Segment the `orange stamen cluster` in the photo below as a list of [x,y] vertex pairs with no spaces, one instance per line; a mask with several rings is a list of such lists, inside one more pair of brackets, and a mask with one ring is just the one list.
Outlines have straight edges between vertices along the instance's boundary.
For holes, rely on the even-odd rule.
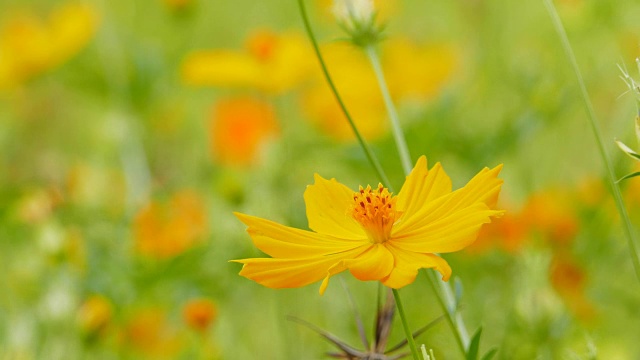
[[359,191],[354,193],[353,197],[354,203],[352,214],[353,218],[361,225],[372,243],[383,243],[389,239],[392,227],[399,213],[395,209],[396,198],[380,183],[377,189],[372,190],[371,186],[364,188],[360,186]]

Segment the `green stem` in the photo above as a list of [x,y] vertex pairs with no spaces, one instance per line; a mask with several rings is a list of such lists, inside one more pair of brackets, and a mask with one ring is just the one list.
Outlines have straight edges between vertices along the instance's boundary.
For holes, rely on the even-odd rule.
[[462,353],[466,356],[467,351],[466,351],[469,341],[467,332],[462,319],[456,308],[455,303],[453,299],[453,295],[449,296],[442,296],[436,284],[439,282],[441,283],[440,289],[444,291],[448,289],[450,293],[451,291],[447,284],[436,276],[433,271],[425,270],[428,281],[433,291],[437,295],[436,297],[443,311],[446,315],[446,318],[454,334],[457,343]]
[[374,70],[385,105],[391,124],[391,128],[401,160],[404,172],[407,174],[412,170],[412,162],[408,147],[401,129],[398,115],[395,107],[390,95],[378,55],[373,45],[370,45],[363,48]]
[[392,290],[398,311],[407,339],[409,345],[413,356],[414,360],[420,360],[419,354],[414,340],[410,329],[407,322],[406,317],[402,303],[397,289],[392,289]]
[[543,0],[551,17],[554,26],[560,38],[564,50],[570,62],[578,82],[586,109],[592,130],[595,136],[599,151],[603,161],[607,169],[607,175],[613,194],[617,209],[623,221],[623,229],[627,239],[636,276],[640,282],[640,256],[636,242],[633,235],[633,228],[621,195],[620,189],[615,179],[615,172],[612,164],[607,154],[602,138],[601,132],[595,112],[585,85],[583,77],[579,69],[575,55],[572,49],[564,27],[552,0]]
[[385,173],[376,157],[371,149],[360,133],[353,120],[337,90],[337,89],[330,75],[314,34],[309,21],[304,3],[304,0],[298,0],[298,3],[307,34],[310,39],[326,80],[330,87],[341,109],[349,123],[368,160],[377,173],[381,181],[387,186],[391,185]]
[[[412,163],[408,148],[399,122],[397,113],[389,92],[378,56],[373,46],[367,46],[364,49],[371,63],[377,79],[388,113],[391,122],[393,134],[396,141],[399,155],[401,159],[405,174],[408,175],[412,168]],[[457,310],[454,296],[450,286],[440,278],[434,277],[431,279],[437,299],[445,309],[452,309],[451,312],[446,310],[453,331],[462,352],[466,354],[466,350],[469,344],[469,336],[464,323],[462,316]],[[440,286],[440,292],[435,286],[436,283]]]
[[[381,180],[386,184],[391,185],[387,178],[377,159],[359,132],[340,96],[335,86],[329,73],[321,53],[315,36],[309,22],[303,0],[298,0],[298,3],[307,34],[310,39],[324,74],[325,78],[358,140],[370,163],[376,171]],[[454,320],[453,315],[449,314],[455,337],[460,341],[462,351],[466,354],[463,339],[468,337],[463,320],[458,313],[457,322]],[[407,336],[407,340],[411,347],[415,359],[417,360],[417,350],[412,335],[407,326],[403,310],[396,289],[393,292]],[[394,129],[394,136],[397,136],[399,150],[404,164],[408,158],[408,167],[403,165],[406,176],[411,170],[411,164],[408,149],[405,156],[400,149],[402,143],[406,148],[406,143],[398,122],[396,121],[397,125]],[[446,308],[445,302],[448,302],[450,307],[455,309],[455,305],[452,295],[443,300],[441,293],[436,289],[434,284],[434,293],[444,308]],[[451,290],[445,283],[443,289],[445,294],[451,294]],[[389,94],[385,82],[383,87],[381,84],[381,92]],[[389,103],[394,110],[390,97],[388,96]],[[385,78],[381,77],[383,82]],[[457,323],[457,327],[453,325]]]

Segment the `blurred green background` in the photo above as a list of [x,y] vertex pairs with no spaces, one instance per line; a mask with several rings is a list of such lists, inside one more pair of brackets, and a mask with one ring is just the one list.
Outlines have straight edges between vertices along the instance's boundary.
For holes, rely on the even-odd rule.
[[[338,278],[321,297],[316,284],[298,289],[270,290],[237,275],[240,266],[227,260],[260,256],[233,210],[307,229],[302,194],[316,172],[352,187],[378,182],[330,95],[305,35],[295,1],[118,0],[84,1],[0,0],[0,310],[0,359],[319,359],[334,348],[315,333],[286,319],[287,315],[303,318],[357,347],[359,340],[348,298]],[[619,220],[574,77],[542,1],[474,0],[443,1],[379,0],[379,18],[388,25],[379,52],[414,160],[424,153],[432,164],[440,160],[458,188],[484,167],[504,163],[501,206],[510,212],[501,220],[486,228],[478,242],[463,252],[444,255],[464,285],[462,312],[470,332],[483,325],[482,351],[498,346],[498,359],[637,359],[640,355],[640,294]],[[640,4],[632,0],[556,0],[573,45],[619,177],[637,169],[612,143],[615,137],[635,146],[635,106],[616,65],[627,65],[633,77],[640,44]],[[309,11],[331,71],[345,100],[397,189],[404,179],[373,72],[359,50],[344,42],[345,35],[330,14],[331,1],[308,1]],[[401,292],[415,330],[443,313],[422,274]],[[347,273],[340,275],[351,291],[370,334],[377,300],[378,284],[358,282]],[[446,322],[440,322],[419,338],[440,359],[462,359]],[[621,183],[633,224],[640,220],[640,182],[634,179]],[[396,320],[390,343],[404,339],[402,329]]]

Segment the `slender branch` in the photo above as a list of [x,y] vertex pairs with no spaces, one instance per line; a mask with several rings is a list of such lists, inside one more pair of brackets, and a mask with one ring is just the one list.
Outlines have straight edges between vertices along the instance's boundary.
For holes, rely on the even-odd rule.
[[623,201],[619,186],[616,182],[614,169],[612,163],[609,158],[603,143],[600,127],[582,75],[578,66],[576,58],[571,46],[564,27],[552,0],[543,0],[551,17],[552,22],[557,33],[560,38],[563,48],[577,79],[588,116],[589,121],[596,140],[599,151],[607,170],[607,175],[616,205],[618,211],[623,221],[623,229],[626,236],[631,257],[637,279],[640,281],[640,256],[636,242],[633,235],[633,228],[630,219]]
[[400,157],[404,172],[407,174],[412,170],[412,163],[411,158],[407,144],[402,132],[397,111],[391,98],[378,55],[373,45],[368,45],[364,50],[372,66],[377,79],[378,83],[391,124],[392,131]]
[[360,133],[338,92],[336,87],[330,75],[314,34],[309,21],[304,3],[304,0],[298,0],[298,3],[307,34],[310,39],[326,80],[330,87],[341,109],[349,123],[368,160],[377,173],[380,179],[385,185],[389,186],[391,185],[385,173],[370,147]]
[[397,289],[392,289],[394,297],[400,318],[404,329],[409,346],[413,355],[414,360],[420,360],[419,354],[414,340],[410,329],[407,322],[406,317],[402,303]]

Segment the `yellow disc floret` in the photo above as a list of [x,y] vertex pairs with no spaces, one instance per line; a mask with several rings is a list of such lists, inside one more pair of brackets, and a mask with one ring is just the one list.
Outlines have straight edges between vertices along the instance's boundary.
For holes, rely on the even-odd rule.
[[355,220],[360,224],[372,243],[383,243],[389,239],[392,227],[399,214],[395,209],[396,198],[380,183],[377,189],[373,190],[370,185],[365,188],[360,186],[359,191],[354,193],[353,198],[354,201],[352,215]]

